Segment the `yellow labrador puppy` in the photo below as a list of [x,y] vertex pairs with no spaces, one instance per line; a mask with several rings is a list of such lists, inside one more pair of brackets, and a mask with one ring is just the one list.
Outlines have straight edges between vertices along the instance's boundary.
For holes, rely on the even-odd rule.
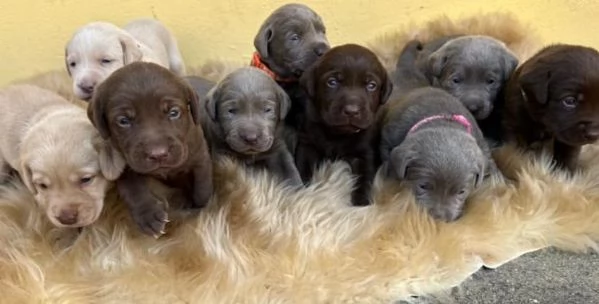
[[153,19],[137,19],[120,28],[112,23],[98,21],[89,23],[78,29],[67,43],[65,51],[65,62],[67,71],[73,80],[73,89],[78,98],[88,100],[92,97],[95,89],[102,81],[118,68],[136,61],[144,61],[153,62],[169,69],[179,76],[184,76],[185,72],[184,63],[175,38],[163,24]]
[[86,110],[69,102],[51,91],[27,84],[8,86],[0,91],[0,165],[2,169],[0,177],[4,182],[15,169],[24,183],[33,194],[36,200],[45,211],[50,221],[57,227],[82,227],[92,224],[99,216],[103,208],[104,198],[110,184],[109,180],[117,179],[126,165],[122,156],[105,144],[87,117]]

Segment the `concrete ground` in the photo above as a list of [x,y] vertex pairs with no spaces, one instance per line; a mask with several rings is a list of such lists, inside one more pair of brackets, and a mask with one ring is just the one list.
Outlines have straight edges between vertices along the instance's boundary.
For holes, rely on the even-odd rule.
[[425,304],[555,304],[599,304],[599,254],[577,254],[561,252],[553,249],[548,249],[526,254],[494,270],[481,270],[476,273],[459,287],[446,294],[436,296],[432,298],[418,298],[412,303]]

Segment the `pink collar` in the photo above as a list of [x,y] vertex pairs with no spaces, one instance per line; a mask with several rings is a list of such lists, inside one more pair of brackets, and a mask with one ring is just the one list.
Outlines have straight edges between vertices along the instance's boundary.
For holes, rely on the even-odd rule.
[[454,115],[437,115],[428,117],[421,120],[411,127],[407,134],[411,133],[424,124],[425,124],[431,121],[439,119],[444,119],[457,122],[464,126],[469,134],[471,134],[472,130],[472,126],[471,124],[465,116],[456,114],[452,114]]

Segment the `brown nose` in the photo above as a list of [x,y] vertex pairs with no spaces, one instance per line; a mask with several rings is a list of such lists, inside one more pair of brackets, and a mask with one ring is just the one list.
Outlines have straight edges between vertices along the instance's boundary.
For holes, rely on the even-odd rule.
[[70,209],[61,210],[59,216],[56,217],[59,222],[64,225],[72,225],[76,223],[77,221],[78,214],[78,210],[75,208],[68,208]]
[[165,161],[169,154],[168,153],[168,148],[166,147],[155,147],[150,149],[147,153],[147,158],[152,161],[157,162]]
[[345,105],[343,109],[343,113],[348,116],[356,116],[358,115],[360,111],[359,106],[351,104],[349,105]]

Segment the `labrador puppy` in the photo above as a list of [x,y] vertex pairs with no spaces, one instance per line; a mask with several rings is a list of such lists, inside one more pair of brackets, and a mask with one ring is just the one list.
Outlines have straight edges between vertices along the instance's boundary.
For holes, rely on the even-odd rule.
[[291,97],[292,107],[286,118],[287,125],[297,127],[301,118],[307,98],[298,83],[299,77],[321,56],[331,48],[326,35],[326,28],[320,16],[306,5],[295,3],[283,5],[271,13],[262,24],[254,39],[254,46],[256,50],[250,64],[264,71],[274,79],[286,92]]
[[198,97],[192,89],[184,80],[160,65],[144,62],[135,62],[116,71],[100,85],[88,108],[88,116],[103,138],[109,141],[125,158],[127,166],[124,172],[116,182],[118,193],[128,207],[135,222],[144,233],[158,237],[164,233],[165,224],[168,220],[167,206],[160,200],[151,194],[148,184],[149,177],[158,180],[170,187],[182,191],[184,201],[168,202],[169,206],[177,206],[201,208],[207,204],[213,192],[211,159],[199,120],[200,111]]
[[[469,35],[465,36],[453,36],[443,37],[425,44],[418,46],[418,42],[412,41],[406,45],[404,52],[412,53],[400,56],[394,78],[396,83],[400,84],[405,81],[409,82],[411,78],[426,79],[426,85],[430,85],[444,89],[459,99],[474,116],[479,121],[489,117],[500,94],[510,76],[518,64],[518,58],[500,41],[488,36],[478,35]],[[416,57],[416,62],[405,60],[405,57]]]
[[124,160],[118,152],[103,144],[99,134],[87,118],[85,109],[75,105],[51,91],[27,84],[20,84],[6,87],[0,91],[0,178],[3,182],[8,180],[11,171],[17,171],[22,181],[31,192],[37,202],[44,210],[51,223],[58,227],[82,227],[90,225],[97,220],[103,209],[105,195],[110,185],[109,181],[117,179],[126,165]]
[[431,87],[425,87],[412,90],[399,102],[393,102],[391,107],[386,109],[381,130],[380,151],[383,164],[381,170],[385,177],[406,181],[410,186],[418,202],[424,206],[434,218],[446,221],[454,221],[460,217],[466,200],[472,191],[481,184],[485,176],[499,172],[491,156],[490,150],[473,116],[458,99],[442,89]]
[[283,137],[284,119],[290,108],[291,104],[288,96],[276,83],[273,79],[258,69],[251,67],[244,67],[236,70],[225,77],[208,95],[204,102],[202,125],[206,133],[207,140],[215,154],[222,154],[231,156],[242,161],[248,165],[265,168],[279,177],[295,185],[302,185],[302,181],[291,154],[287,147]]
[[69,40],[65,49],[65,61],[66,69],[73,80],[73,89],[78,98],[88,101],[92,96],[97,86],[112,73],[119,68],[136,61],[154,62],[168,68],[176,74],[182,76],[186,73],[182,57],[180,53],[176,39],[162,23],[154,19],[137,19],[120,28],[113,24],[106,22],[91,22],[78,29]]
[[558,167],[575,170],[582,145],[596,142],[599,137],[599,52],[593,48],[575,45],[555,44],[542,49],[519,67],[512,76],[507,87],[503,122],[504,136],[506,140],[526,149],[533,149],[534,145],[546,143],[553,144],[553,157]]
[[325,160],[343,160],[351,164],[352,172],[358,177],[356,190],[352,194],[352,204],[357,205],[369,205],[370,188],[377,164],[377,156],[374,152],[373,142],[376,137],[375,119],[379,107],[385,103],[391,93],[393,87],[386,71],[374,53],[362,46],[354,44],[346,44],[333,48],[324,55],[301,77],[300,82],[310,99],[306,109],[306,119],[298,132],[298,139],[296,151],[296,164],[304,182],[311,179],[315,167]]

